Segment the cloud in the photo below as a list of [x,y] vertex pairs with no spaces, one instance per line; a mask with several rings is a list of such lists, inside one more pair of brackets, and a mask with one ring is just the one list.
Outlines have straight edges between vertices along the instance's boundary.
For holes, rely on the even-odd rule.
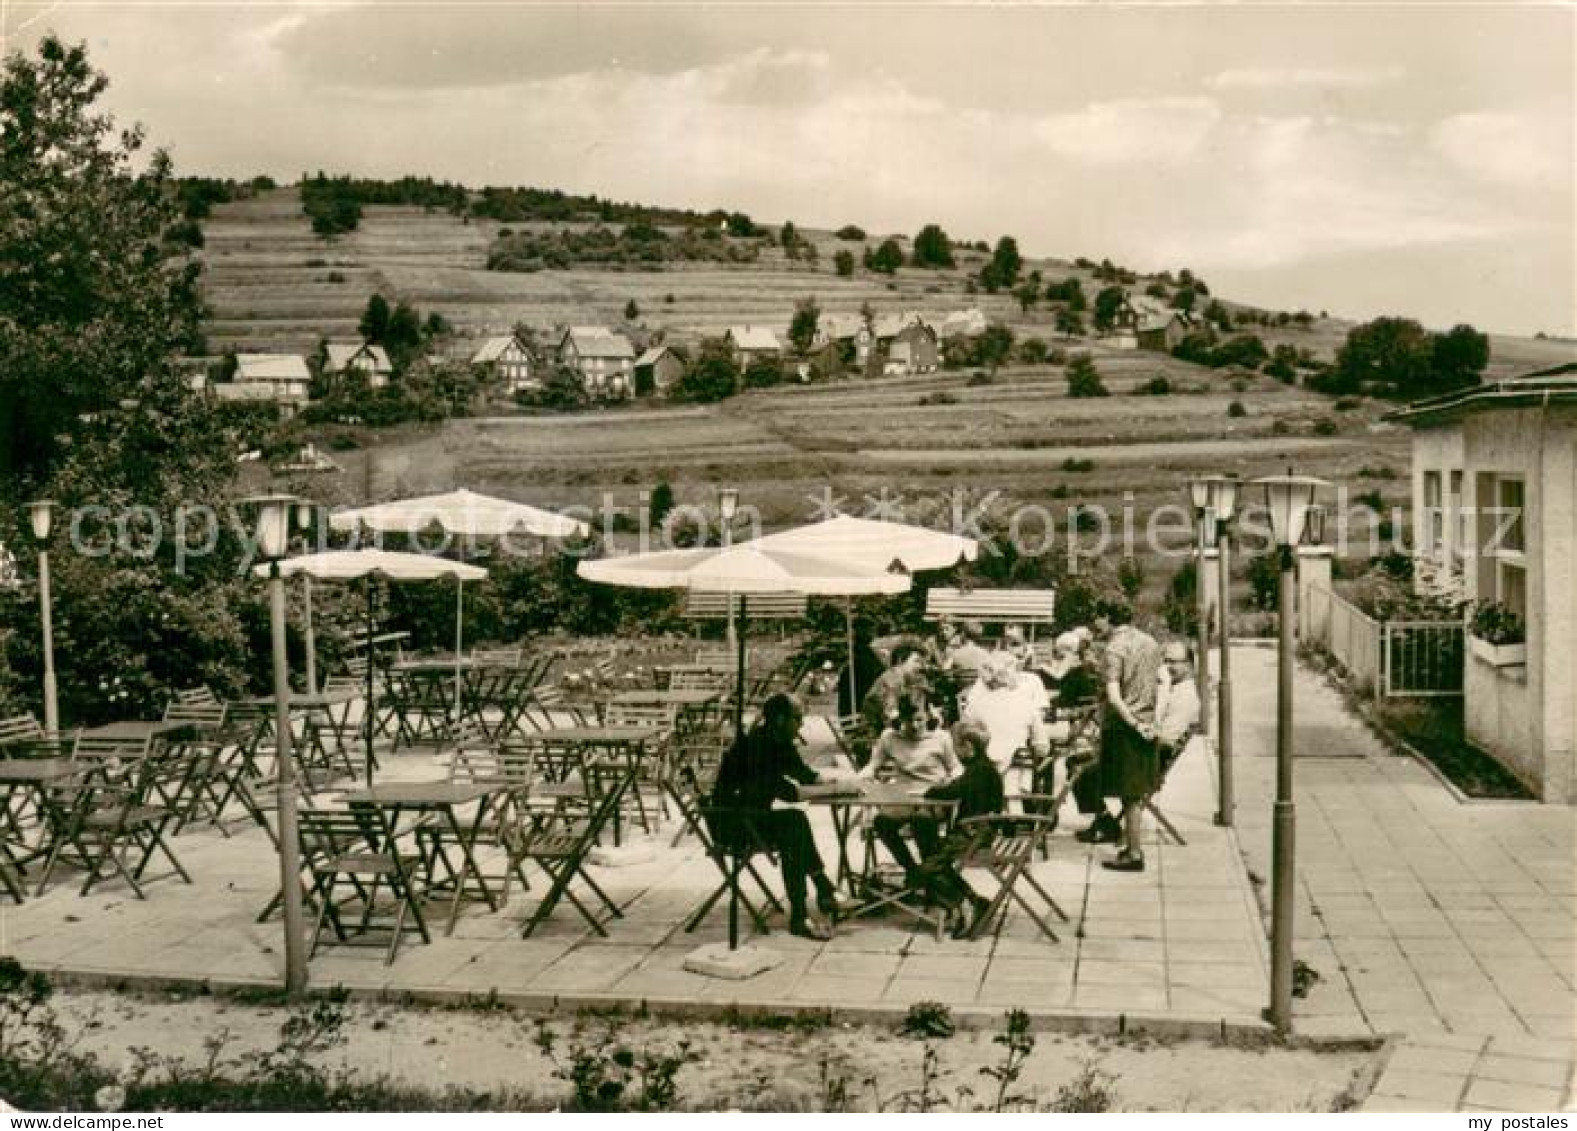
[[1295,89],[1359,90],[1391,85],[1399,82],[1404,76],[1403,68],[1395,66],[1369,68],[1313,67],[1256,67],[1227,69],[1210,76],[1205,81],[1205,86],[1218,90],[1265,92]]
[[1569,188],[1572,165],[1572,141],[1568,126],[1564,127],[1558,114],[1530,112],[1480,111],[1454,115],[1439,122],[1431,131],[1430,144],[1447,162],[1470,175],[1498,185]]
[[1071,161],[1100,165],[1153,162],[1175,162],[1193,155],[1222,118],[1220,107],[1211,99],[1192,97],[1118,100],[1087,105],[1078,111],[1041,117],[1033,126],[1034,136],[1050,151]]

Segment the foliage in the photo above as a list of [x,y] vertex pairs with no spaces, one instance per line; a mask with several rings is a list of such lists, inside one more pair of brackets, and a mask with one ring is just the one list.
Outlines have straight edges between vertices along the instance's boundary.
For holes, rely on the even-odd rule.
[[1247,410],[1241,401],[1234,400],[1227,406],[1227,414],[1229,418],[1242,418],[1247,416]]
[[1496,602],[1476,604],[1472,611],[1470,630],[1475,637],[1492,645],[1510,645],[1524,643],[1526,639],[1526,627],[1521,617],[1504,604]]
[[1112,1088],[1116,1078],[1100,1070],[1095,1062],[1088,1062],[1074,1080],[1058,1089],[1049,1107],[1049,1111],[1061,1113],[1103,1113],[1111,1110],[1116,1097]]
[[802,354],[807,353],[811,348],[816,338],[820,314],[820,309],[813,296],[798,302],[788,331],[789,340],[796,350]]
[[640,308],[635,299],[631,298],[627,302],[624,308],[623,315],[625,320],[629,322],[635,322],[640,318],[641,312]]
[[1117,570],[1118,583],[1130,602],[1136,601],[1143,588],[1145,573],[1141,560],[1131,555],[1124,555],[1120,560]]
[[1015,239],[1010,236],[1002,236],[997,243],[991,259],[982,269],[980,274],[981,284],[990,294],[1000,289],[1012,287],[1018,280],[1023,262]]
[[974,363],[988,366],[993,372],[1012,357],[1014,342],[1014,335],[1011,329],[1000,323],[992,322],[974,341]]
[[786,377],[782,361],[778,356],[763,355],[754,357],[748,363],[741,377],[743,388],[768,388],[782,383]]
[[855,260],[853,253],[845,249],[839,249],[834,256],[834,263],[836,274],[840,277],[850,277],[854,274]]
[[548,1021],[539,1018],[535,1037],[536,1048],[554,1065],[554,1076],[572,1086],[572,1110],[593,1112],[632,1111],[672,1111],[678,1104],[677,1074],[686,1065],[700,1059],[685,1039],[672,1048],[633,1048],[622,1039],[620,1020],[616,1017],[604,1018],[597,1032],[588,1036],[578,1024],[561,1059],[559,1038]]
[[487,251],[487,270],[530,273],[545,270],[563,270],[582,264],[612,268],[629,267],[655,271],[672,262],[711,262],[734,264],[755,262],[759,256],[757,244],[722,238],[713,227],[688,227],[675,237],[649,225],[631,224],[619,232],[598,222],[586,228],[543,231],[500,231]]
[[752,220],[748,215],[741,212],[734,212],[727,215],[726,222],[729,235],[738,238],[752,238],[764,234],[763,229]]
[[1070,307],[1057,310],[1054,322],[1056,331],[1069,339],[1085,334],[1085,326],[1082,316]]
[[1073,359],[1069,364],[1066,371],[1068,397],[1079,398],[1103,397],[1110,395],[1094,362],[1088,355],[1081,354]]
[[1107,286],[1097,293],[1094,304],[1093,321],[1095,328],[1100,331],[1110,330],[1114,326],[1117,315],[1127,298],[1126,292],[1121,286]]
[[904,259],[902,249],[894,239],[889,238],[885,240],[873,251],[867,247],[864,257],[864,266],[869,270],[880,273],[891,274],[903,265]]
[[1157,374],[1136,391],[1138,395],[1161,396],[1170,395],[1173,391],[1172,384],[1166,376]]
[[1018,350],[1019,359],[1026,364],[1034,365],[1045,363],[1049,353],[1049,347],[1043,339],[1036,337],[1025,338],[1019,345]]
[[549,368],[538,389],[522,389],[515,394],[516,402],[524,406],[558,410],[571,410],[583,407],[589,403],[589,398],[580,375],[571,367],[559,363]]
[[725,339],[711,338],[703,341],[696,356],[675,384],[669,395],[675,400],[703,403],[722,400],[739,392],[741,377],[734,353]]
[[1027,314],[1040,297],[1040,285],[1033,280],[1027,280],[1014,288],[1013,294],[1015,299],[1019,304],[1021,312]]
[[948,1005],[932,1001],[920,1001],[911,1004],[900,1026],[900,1034],[911,1039],[935,1039],[952,1037],[957,1030]]
[[1024,1010],[1014,1009],[1006,1014],[1004,1030],[993,1037],[993,1043],[1003,1048],[1003,1059],[997,1064],[983,1066],[980,1070],[981,1074],[993,1080],[997,1086],[990,1110],[997,1113],[1027,1104],[1029,1097],[1013,1093],[1012,1089],[1017,1083],[1035,1047],[1036,1039],[1030,1027],[1030,1017]]
[[1338,351],[1334,368],[1311,383],[1317,388],[1328,393],[1353,393],[1372,388],[1382,394],[1412,399],[1477,384],[1489,359],[1488,337],[1462,323],[1445,334],[1432,334],[1412,318],[1383,317],[1353,328]]
[[660,480],[651,491],[648,508],[648,519],[651,529],[660,529],[668,514],[676,504],[675,494],[672,487],[667,480]]
[[1192,558],[1182,563],[1170,579],[1162,607],[1162,618],[1171,634],[1192,637],[1198,630],[1198,573],[1197,564]]
[[940,226],[934,223],[925,225],[914,238],[911,262],[915,267],[926,268],[949,268],[955,266],[951,240]]
[[1250,586],[1252,608],[1264,612],[1274,612],[1278,610],[1280,576],[1279,551],[1273,548],[1267,552],[1249,557],[1245,573]]
[[1076,313],[1086,310],[1088,304],[1083,289],[1081,280],[1076,277],[1069,277],[1058,283],[1046,283],[1044,296],[1047,301],[1064,303],[1070,311]]
[[836,238],[846,241],[863,241],[866,237],[866,231],[854,224],[849,224],[838,229],[835,234]]

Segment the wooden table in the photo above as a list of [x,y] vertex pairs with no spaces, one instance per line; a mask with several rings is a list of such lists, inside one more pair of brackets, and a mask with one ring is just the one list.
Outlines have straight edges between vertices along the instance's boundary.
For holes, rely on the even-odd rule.
[[[418,830],[421,819],[431,816],[443,821],[463,857],[458,869],[443,852],[442,845],[435,842],[430,858],[424,854],[421,861],[426,892],[430,894],[442,888],[451,888],[453,893],[446,935],[453,933],[462,900],[480,898],[495,912],[500,906],[475,858],[475,843],[498,788],[494,785],[440,781],[386,783],[344,791],[341,795],[348,807],[369,806],[384,810],[392,838]],[[469,822],[462,821],[457,810],[472,803],[478,807]],[[441,861],[446,872],[444,879],[435,881],[434,871]],[[401,818],[409,816],[415,819],[406,829],[400,829]],[[382,846],[393,853],[395,845]]]
[[[44,827],[47,789],[55,783],[71,777],[81,769],[68,758],[61,757],[0,759],[0,785],[3,789],[4,799],[0,815],[5,827],[0,832],[0,853],[19,873],[45,851],[43,845],[31,843],[23,829],[23,823],[28,817],[26,806],[31,801],[33,817],[41,831]],[[24,804],[19,812],[15,802],[19,800]]]
[[614,846],[622,845],[622,796],[634,785],[644,760],[655,745],[667,737],[668,732],[659,728],[627,726],[582,725],[547,729],[531,737],[532,741],[554,748],[573,751],[580,756],[582,766],[594,761],[607,765],[612,765],[620,771],[620,777],[614,788],[620,796],[613,809]]

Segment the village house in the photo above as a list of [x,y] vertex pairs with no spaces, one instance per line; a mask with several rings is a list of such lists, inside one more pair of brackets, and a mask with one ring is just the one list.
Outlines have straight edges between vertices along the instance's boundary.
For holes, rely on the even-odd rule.
[[887,375],[909,375],[936,371],[939,363],[938,335],[917,312],[906,312],[901,314],[880,316],[874,320],[872,335],[882,359],[882,372]]
[[634,363],[634,394],[640,396],[665,392],[675,384],[684,373],[685,365],[678,355],[666,345],[657,345],[646,350]]
[[1577,533],[1577,366],[1569,366],[1459,391],[1416,403],[1390,416],[1412,427],[1412,497],[1415,519],[1415,585],[1470,602],[1470,611],[1494,606],[1499,625],[1489,628],[1489,616],[1470,620],[1464,687],[1466,737],[1493,756],[1545,801],[1577,802],[1577,562],[1572,553]]
[[559,362],[578,374],[587,393],[595,397],[624,396],[630,393],[635,354],[629,339],[605,327],[567,327],[559,338],[557,352]]
[[736,363],[742,368],[747,367],[751,362],[761,358],[780,358],[783,352],[783,345],[771,327],[744,325],[731,327],[726,331],[725,340],[733,351]]
[[393,370],[392,363],[384,347],[365,342],[351,341],[329,341],[325,346],[324,376],[333,377],[340,376],[355,372],[362,375],[370,389],[379,389],[387,385]]
[[874,340],[863,316],[856,313],[822,313],[818,319],[816,335],[813,340],[812,355],[825,369],[834,370],[847,361],[863,366],[870,353]]
[[288,413],[293,413],[309,400],[311,375],[304,358],[299,355],[241,354],[236,356],[236,371],[230,382],[217,382],[212,385],[212,392],[218,399],[235,402],[267,402],[277,404]]
[[472,365],[486,368],[501,382],[503,391],[510,394],[535,388],[540,385],[540,379],[534,375],[532,355],[516,333],[486,338],[469,359]]

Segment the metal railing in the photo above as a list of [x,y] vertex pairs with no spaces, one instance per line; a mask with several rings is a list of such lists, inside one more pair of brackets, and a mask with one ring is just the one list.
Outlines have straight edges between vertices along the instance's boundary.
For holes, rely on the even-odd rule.
[[1302,626],[1305,640],[1322,648],[1345,672],[1356,689],[1381,698],[1462,695],[1465,658],[1465,625],[1460,621],[1378,621],[1327,587],[1312,585],[1306,590]]

